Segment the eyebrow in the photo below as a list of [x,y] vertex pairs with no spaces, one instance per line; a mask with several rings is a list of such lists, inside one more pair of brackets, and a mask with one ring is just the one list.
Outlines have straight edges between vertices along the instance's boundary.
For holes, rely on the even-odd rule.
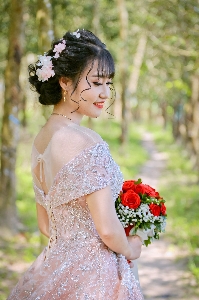
[[105,77],[110,78],[108,76],[100,75],[92,75],[92,77],[103,78],[107,78]]

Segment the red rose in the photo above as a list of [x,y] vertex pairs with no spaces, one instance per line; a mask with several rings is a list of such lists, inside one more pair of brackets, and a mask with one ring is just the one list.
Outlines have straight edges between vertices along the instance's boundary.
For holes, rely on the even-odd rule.
[[156,198],[159,194],[156,192],[156,190],[148,185],[145,185],[145,192],[148,196]]
[[129,190],[121,196],[121,201],[124,206],[128,206],[129,208],[134,209],[138,208],[140,205],[140,201],[141,203],[139,195],[137,194],[132,190]]
[[161,205],[161,211],[162,215],[165,215],[166,213],[166,207],[163,202]]
[[157,199],[161,199],[161,198],[158,192],[155,192],[156,196],[154,197]]
[[151,203],[149,206],[151,213],[155,216],[160,216],[161,210],[160,206],[156,204]]
[[123,184],[122,190],[125,192],[131,189],[134,190],[135,188],[135,183],[134,185],[135,180],[127,180],[129,181],[125,181]]
[[135,190],[134,191],[139,194],[145,194],[146,193],[145,190],[145,185],[143,184],[137,184],[139,185],[135,185]]
[[133,225],[129,225],[128,227],[124,228],[126,235],[126,236],[130,236],[129,235],[130,230],[135,226]]

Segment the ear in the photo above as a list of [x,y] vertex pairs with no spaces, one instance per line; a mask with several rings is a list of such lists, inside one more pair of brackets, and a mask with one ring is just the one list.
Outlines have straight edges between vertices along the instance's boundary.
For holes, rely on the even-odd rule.
[[63,90],[68,91],[69,91],[70,88],[72,84],[72,80],[66,77],[62,77],[59,79],[59,83]]

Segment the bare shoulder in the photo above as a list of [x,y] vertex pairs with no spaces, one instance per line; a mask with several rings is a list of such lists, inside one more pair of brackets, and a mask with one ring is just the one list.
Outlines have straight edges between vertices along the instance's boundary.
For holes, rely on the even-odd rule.
[[58,125],[51,126],[51,124],[46,123],[41,129],[36,136],[34,140],[34,144],[39,152],[42,153],[47,147],[51,141],[55,133],[60,130],[61,127]]
[[76,148],[83,149],[90,146],[103,141],[103,140],[99,134],[92,130],[88,128],[74,124],[70,125],[72,126],[68,126],[61,128],[55,132],[52,138],[52,142],[55,147],[63,146],[63,145],[67,146],[67,148],[75,147]]
[[88,128],[77,125],[72,124],[71,126],[68,126],[61,128],[55,132],[52,138],[50,146],[50,153],[52,160],[56,160],[56,162],[59,162],[59,165],[62,165],[73,159],[75,157],[79,155],[82,151],[95,145],[102,142],[103,141],[101,137],[96,133]]
[[35,139],[34,143],[38,151],[42,153],[46,150],[49,145],[52,151],[56,156],[56,153],[62,153],[66,151],[71,151],[77,154],[83,150],[96,144],[104,141],[99,134],[89,128],[72,123],[65,126],[58,124],[50,124],[46,123],[46,124],[40,131],[37,135]]

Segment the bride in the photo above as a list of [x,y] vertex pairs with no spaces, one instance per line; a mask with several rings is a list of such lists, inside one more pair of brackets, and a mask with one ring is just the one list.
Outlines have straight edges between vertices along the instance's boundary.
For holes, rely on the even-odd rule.
[[86,30],[78,30],[74,32],[67,32],[63,38],[52,44],[52,49],[39,58],[35,65],[29,65],[29,80],[31,84],[39,94],[39,102],[44,105],[54,105],[53,112],[34,140],[32,151],[32,172],[36,203],[39,230],[49,238],[48,245],[22,277],[7,299],[11,300],[68,299],[95,300],[99,299],[108,300],[143,300],[139,285],[127,260],[134,260],[140,256],[142,242],[138,236],[126,237],[124,230],[116,215],[114,201],[121,189],[123,180],[119,167],[111,157],[107,143],[95,132],[80,125],[83,115],[93,118],[99,117],[105,103],[109,97],[115,70],[112,57],[105,45],[92,33]]

